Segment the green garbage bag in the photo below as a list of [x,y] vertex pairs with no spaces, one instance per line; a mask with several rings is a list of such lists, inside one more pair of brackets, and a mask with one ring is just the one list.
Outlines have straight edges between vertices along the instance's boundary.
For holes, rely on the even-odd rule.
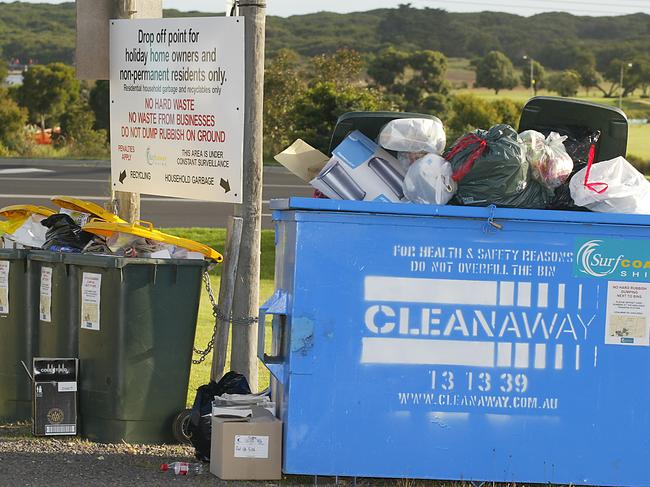
[[454,204],[478,206],[487,206],[492,204],[502,207],[533,208],[545,208],[553,194],[531,177],[529,165],[526,159],[526,148],[515,130],[507,125],[497,125],[487,130],[477,130],[460,138],[449,151],[445,152],[445,158],[450,162],[453,172],[453,178],[458,184],[458,190],[454,200]]

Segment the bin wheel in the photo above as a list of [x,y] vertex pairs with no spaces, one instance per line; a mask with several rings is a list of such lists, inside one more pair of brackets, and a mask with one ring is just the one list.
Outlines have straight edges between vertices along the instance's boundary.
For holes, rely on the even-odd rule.
[[190,421],[191,415],[191,409],[185,409],[177,414],[173,421],[172,428],[173,435],[176,440],[180,443],[185,444],[191,444],[190,436],[188,430],[188,426]]

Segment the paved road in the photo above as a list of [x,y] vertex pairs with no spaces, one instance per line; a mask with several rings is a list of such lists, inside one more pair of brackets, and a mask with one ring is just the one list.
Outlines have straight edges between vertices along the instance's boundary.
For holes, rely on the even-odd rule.
[[[56,195],[69,195],[92,201],[103,206],[108,201],[109,190],[110,168],[106,161],[64,161],[9,159],[0,159],[0,207],[12,204],[28,203],[51,206],[50,197]],[[233,205],[153,196],[142,195],[142,219],[153,222],[157,227],[225,227],[228,216],[233,213]],[[313,192],[305,183],[281,167],[270,167],[265,169],[263,196],[263,228],[272,228],[271,216],[268,207],[268,200],[293,196],[310,196]]]

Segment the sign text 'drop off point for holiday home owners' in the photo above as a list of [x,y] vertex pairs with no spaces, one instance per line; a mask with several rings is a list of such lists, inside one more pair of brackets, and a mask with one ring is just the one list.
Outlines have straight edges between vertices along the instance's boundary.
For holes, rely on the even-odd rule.
[[241,203],[244,99],[244,31],[242,18],[234,17],[214,18],[127,20],[111,21],[111,60],[110,77],[111,99],[111,158],[113,189],[121,191],[234,203]]

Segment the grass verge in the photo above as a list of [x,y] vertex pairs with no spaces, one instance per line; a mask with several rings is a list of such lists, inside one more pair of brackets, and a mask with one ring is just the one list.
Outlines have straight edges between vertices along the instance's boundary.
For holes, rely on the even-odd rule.
[[[275,255],[274,234],[272,230],[262,230],[261,261],[260,303],[266,301],[274,291],[274,269]],[[225,229],[215,228],[169,228],[162,231],[181,237],[191,239],[209,246],[220,252],[224,252],[226,233]],[[201,297],[195,342],[195,348],[204,349],[212,336],[214,325],[214,319],[209,298],[204,288]],[[209,382],[212,359],[212,354],[201,364],[193,364],[191,371],[188,393],[188,406],[193,402],[196,389],[201,385]],[[211,272],[212,287],[217,298],[220,282],[221,266],[216,266]],[[269,382],[269,371],[259,362],[259,386],[260,390],[268,386]],[[270,321],[266,321],[266,341],[267,347],[270,342]],[[230,360],[230,339],[226,361],[226,370],[229,370]]]

